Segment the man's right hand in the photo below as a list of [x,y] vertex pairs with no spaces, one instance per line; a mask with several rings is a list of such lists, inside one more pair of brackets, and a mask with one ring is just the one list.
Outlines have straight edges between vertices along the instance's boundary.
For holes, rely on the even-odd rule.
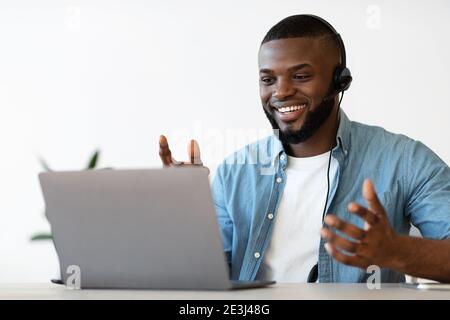
[[209,174],[209,170],[206,166],[205,168],[200,157],[200,150],[197,141],[192,139],[189,143],[188,147],[188,151],[189,161],[186,162],[182,161],[177,161],[173,158],[168,144],[167,139],[164,135],[161,135],[159,139],[159,154],[164,167],[181,166],[195,166],[202,167],[207,169]]

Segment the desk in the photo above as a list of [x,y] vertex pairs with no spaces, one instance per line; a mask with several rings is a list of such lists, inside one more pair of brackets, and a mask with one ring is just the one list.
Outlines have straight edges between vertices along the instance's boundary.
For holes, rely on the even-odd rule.
[[0,299],[85,299],[89,300],[102,299],[148,299],[171,300],[175,299],[186,300],[241,300],[245,299],[252,300],[275,300],[279,299],[288,300],[301,300],[316,299],[320,300],[335,299],[341,300],[350,299],[369,300],[386,299],[390,300],[401,299],[427,299],[450,300],[450,291],[426,290],[419,290],[402,287],[397,284],[382,284],[380,289],[369,290],[365,284],[303,284],[279,283],[265,288],[228,291],[184,291],[178,290],[174,291],[168,290],[69,290],[65,286],[50,284],[0,284]]

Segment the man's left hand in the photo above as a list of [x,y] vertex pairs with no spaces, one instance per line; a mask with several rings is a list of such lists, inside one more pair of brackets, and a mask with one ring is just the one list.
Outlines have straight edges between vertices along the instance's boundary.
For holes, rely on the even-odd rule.
[[[395,250],[398,236],[390,225],[388,218],[384,209],[378,198],[371,180],[366,179],[363,184],[363,195],[367,202],[368,208],[352,201],[348,206],[348,210],[362,218],[365,222],[364,230],[342,220],[331,214],[326,216],[325,222],[329,228],[321,228],[321,235],[327,242],[325,245],[327,252],[335,259],[341,263],[366,269],[369,265],[376,265],[380,267],[388,267],[394,264],[398,258]],[[350,240],[338,235],[334,230],[338,230],[350,238]]]

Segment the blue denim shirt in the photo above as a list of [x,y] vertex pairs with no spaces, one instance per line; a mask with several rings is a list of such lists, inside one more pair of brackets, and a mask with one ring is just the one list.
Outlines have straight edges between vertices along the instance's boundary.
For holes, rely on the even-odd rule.
[[[339,126],[332,155],[338,162],[339,166],[331,186],[326,212],[335,214],[339,217],[361,228],[364,224],[363,220],[347,211],[348,202],[354,201],[366,205],[362,192],[362,185],[365,178],[370,178],[373,182],[379,198],[387,212],[392,227],[400,234],[409,234],[410,223],[417,227],[425,238],[436,239],[450,238],[450,168],[434,153],[422,143],[409,138],[403,135],[390,133],[382,128],[350,121],[341,109]],[[217,170],[212,187],[213,196],[225,252],[229,264],[232,279],[250,281],[258,278],[258,272],[269,244],[274,224],[276,220],[278,207],[287,177],[285,172],[287,158],[281,142],[273,135],[247,146],[227,157]],[[341,264],[328,255],[322,239],[319,244],[319,282],[365,282],[370,275],[365,270]],[[381,282],[404,282],[404,275],[388,269],[381,269]]]

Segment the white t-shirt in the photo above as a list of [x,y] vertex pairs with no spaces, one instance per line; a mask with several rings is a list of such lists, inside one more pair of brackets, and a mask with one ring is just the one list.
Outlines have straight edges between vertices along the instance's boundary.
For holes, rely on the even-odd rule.
[[[327,192],[327,171],[330,152],[311,157],[301,158],[288,157],[286,172],[286,184],[275,218],[275,223],[271,241],[265,255],[260,271],[260,278],[280,282],[305,282],[312,267],[317,263],[320,238],[320,229],[322,225],[322,216],[325,204]],[[330,167],[330,193],[338,166],[337,160],[332,157]]]

